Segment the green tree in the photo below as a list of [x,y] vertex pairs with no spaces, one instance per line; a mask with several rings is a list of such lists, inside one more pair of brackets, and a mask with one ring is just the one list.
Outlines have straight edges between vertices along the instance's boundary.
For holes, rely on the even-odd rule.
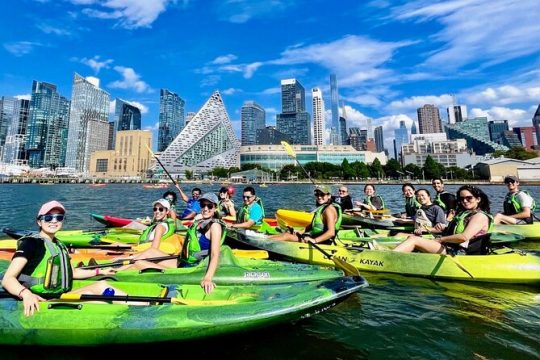
[[370,175],[370,170],[368,167],[364,162],[360,162],[358,166],[357,173],[359,178],[361,179],[365,179],[369,177]]
[[426,159],[423,167],[426,179],[431,179],[439,177],[441,177],[442,173],[441,172],[440,164],[433,159],[429,154]]
[[513,148],[507,151],[505,157],[520,160],[526,160],[531,159],[536,157],[536,153],[527,151],[524,147],[513,147]]
[[352,179],[355,175],[354,170],[345,157],[342,162],[343,175],[343,179],[347,180]]
[[378,158],[376,158],[373,162],[369,168],[371,176],[372,177],[379,179],[384,177],[384,171],[382,166]]
[[211,175],[215,176],[219,178],[226,178],[228,175],[228,169],[221,167],[217,167],[213,169],[212,168]]
[[187,170],[185,170],[185,175],[187,180],[192,180],[193,178],[193,171]]
[[[404,172],[408,175],[411,175],[412,177],[417,179],[422,178],[422,168],[412,163],[408,164],[403,168]],[[411,174],[412,172],[412,176]]]
[[395,179],[399,178],[400,176],[401,175],[397,172],[402,170],[401,169],[401,164],[395,159],[390,159],[387,163],[383,168],[386,175]]
[[284,180],[289,180],[289,179],[297,176],[297,173],[300,178],[302,173],[303,175],[303,172],[301,168],[297,166],[291,164],[283,166],[279,174],[280,178]]

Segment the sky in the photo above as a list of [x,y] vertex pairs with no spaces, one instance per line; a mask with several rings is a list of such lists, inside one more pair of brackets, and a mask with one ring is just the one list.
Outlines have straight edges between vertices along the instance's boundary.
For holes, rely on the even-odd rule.
[[327,127],[331,124],[329,74],[336,73],[340,98],[345,105],[348,126],[366,127],[366,118],[373,118],[373,126],[383,126],[386,147],[392,152],[393,131],[403,119],[409,128],[417,118],[416,109],[428,103],[439,107],[443,121],[447,121],[446,108],[453,103],[468,106],[469,117],[486,116],[491,120],[509,119],[510,126],[529,126],[540,99],[540,2],[536,0],[414,0],[410,1],[234,0],[3,0],[0,16],[0,96],[29,97],[33,79],[56,84],[61,95],[71,98],[73,74],[97,77],[101,82],[100,86],[110,94],[113,109],[116,96],[141,107],[143,128],[152,130],[155,145],[159,115],[159,89],[168,88],[186,101],[185,110],[196,112],[214,91],[220,90],[236,133],[240,137],[240,108],[245,101],[255,101],[265,108],[267,125],[274,125],[276,114],[281,111],[280,83],[281,79],[296,78],[306,89],[306,109],[312,113],[311,89],[318,86],[323,92],[327,113]]

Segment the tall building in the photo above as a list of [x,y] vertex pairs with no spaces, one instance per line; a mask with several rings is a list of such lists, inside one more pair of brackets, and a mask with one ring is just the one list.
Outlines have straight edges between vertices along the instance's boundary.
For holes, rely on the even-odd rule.
[[537,145],[538,145],[537,139],[537,135],[535,129],[535,127],[531,126],[529,127],[513,127],[512,131],[517,135],[520,141],[525,149],[532,149]]
[[489,134],[490,140],[495,143],[502,144],[502,136],[504,132],[509,130],[508,121],[509,120],[494,120],[488,122]]
[[294,144],[300,144],[311,145],[311,137],[310,114],[305,111],[305,91],[302,85],[295,79],[281,80],[282,113],[277,114],[276,121],[277,130],[289,136]]
[[535,129],[537,140],[537,142],[540,146],[540,105],[539,105],[532,119],[533,126]]
[[324,140],[326,123],[325,118],[325,106],[323,98],[322,91],[318,88],[312,88],[312,102],[313,124],[313,129],[314,145],[325,145],[325,138]]
[[462,122],[466,120],[467,118],[467,109],[465,105],[454,105],[452,106],[447,108],[448,122],[450,124],[454,124],[458,122]]
[[341,133],[340,140],[342,145],[347,145],[348,143],[347,123],[346,118],[341,116],[340,117],[339,122],[340,126],[339,126]]
[[114,124],[115,122],[112,142],[114,147],[116,135],[117,131],[134,130],[141,130],[141,112],[139,108],[122,99],[116,98],[116,105],[115,107]]
[[240,141],[236,138],[233,127],[220,94],[216,91],[196,114],[189,123],[162,153],[160,159],[164,166],[171,174],[184,176],[186,170],[195,171],[208,171],[218,166],[227,168],[235,166],[239,167],[239,159]]
[[187,125],[195,115],[197,113],[193,112],[187,112],[185,121],[185,125]]
[[184,111],[185,101],[176,94],[166,89],[160,89],[160,110],[158,136],[158,152],[164,151],[168,146],[177,136],[184,127],[185,123],[184,116]]
[[351,146],[357,151],[361,151],[365,150],[366,138],[365,134],[361,134],[362,130],[358,127],[350,127],[348,130],[349,135],[348,137],[348,141]]
[[282,141],[291,142],[290,138],[286,135],[280,132],[273,126],[268,126],[263,129],[257,129],[256,144],[259,145],[279,145]]
[[374,131],[374,136],[376,148],[376,152],[380,152],[384,151],[384,142],[383,127],[381,126],[377,126]]
[[266,114],[264,108],[255,102],[253,101],[246,101],[243,105],[241,109],[241,145],[249,145],[256,144],[257,130],[264,129],[266,124]]
[[439,110],[435,105],[427,104],[422,107],[417,109],[418,120],[419,124],[419,130],[420,134],[429,133],[439,133],[443,131],[441,120],[439,114]]
[[25,150],[26,136],[28,123],[30,104],[30,100],[24,99],[19,99],[15,104],[12,121],[8,129],[2,157],[2,161],[9,164],[22,165],[27,163],[27,156]]
[[374,137],[375,137],[373,128],[372,124],[372,120],[373,119],[369,118],[367,120],[367,133],[368,139],[374,139]]
[[491,153],[497,150],[508,150],[508,147],[494,142],[490,140],[488,121],[486,117],[480,117],[478,118],[468,119],[465,121],[454,124],[449,124],[445,126],[445,131],[447,134],[449,140],[466,139],[467,143],[467,147],[478,155],[484,155],[488,153]]
[[399,161],[400,161],[401,148],[403,144],[407,144],[408,142],[408,130],[405,124],[404,120],[400,121],[400,127],[393,132],[395,132],[394,147],[394,158]]
[[80,172],[86,172],[89,167],[90,155],[95,151],[108,149],[108,142],[109,124],[108,120],[109,108],[109,94],[105,91],[99,88],[99,79],[92,77],[85,78],[75,73],[73,82],[71,106],[69,116],[69,126],[66,155],[66,167],[73,168]]
[[417,130],[416,123],[414,120],[413,123],[411,127],[411,135],[416,134],[417,134]]
[[[37,81],[33,81],[31,98],[30,103],[29,117],[25,149],[27,153],[29,165],[36,168],[43,167],[61,167],[65,165],[68,137],[68,132],[70,112],[70,101],[58,93],[56,85],[44,82]],[[107,103],[106,112],[108,117],[108,105]]]
[[13,120],[15,113],[15,107],[17,102],[17,98],[6,97],[2,96],[0,99],[0,160],[2,157],[3,149],[6,141],[8,130]]
[[330,80],[331,102],[332,123],[331,126],[331,145],[339,145],[341,140],[340,135],[342,133],[339,127],[339,112],[338,105],[339,99],[337,83],[336,74],[330,74]]

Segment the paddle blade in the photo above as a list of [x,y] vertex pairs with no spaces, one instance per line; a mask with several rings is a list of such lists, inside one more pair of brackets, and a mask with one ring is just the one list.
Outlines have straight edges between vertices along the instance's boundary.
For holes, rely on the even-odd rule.
[[346,262],[341,259],[334,256],[333,255],[332,259],[337,268],[341,269],[345,274],[347,276],[360,276],[360,273],[358,269],[354,266],[353,265]]
[[296,155],[291,145],[284,141],[281,141],[281,144],[285,149],[288,155],[294,158],[296,158]]

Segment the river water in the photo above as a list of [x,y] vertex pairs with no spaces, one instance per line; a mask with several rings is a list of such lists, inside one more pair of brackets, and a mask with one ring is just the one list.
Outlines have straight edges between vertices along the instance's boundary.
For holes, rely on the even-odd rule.
[[[149,351],[157,356],[186,358],[233,357],[241,359],[400,359],[407,358],[430,359],[511,359],[540,359],[540,289],[535,287],[442,281],[385,274],[363,273],[371,285],[329,311],[296,323],[282,325],[247,333],[236,334],[189,343],[172,343],[123,347],[110,346],[88,351],[76,348],[48,348],[42,351],[30,353],[28,348],[1,348],[2,359],[18,358],[93,359],[97,356],[140,356],[142,351]],[[131,218],[152,215],[152,201],[160,198],[164,190],[145,189],[139,184],[113,184],[100,188],[93,188],[87,185],[0,185],[0,228],[9,227],[35,229],[35,215],[43,202],[54,199],[61,201],[67,208],[65,229],[74,229],[100,227],[90,218],[90,213],[107,214]],[[309,210],[314,208],[313,188],[309,185],[280,184],[256,189],[258,195],[263,198],[268,215],[272,216],[278,208]],[[400,185],[381,185],[376,188],[394,212],[404,208]],[[484,185],[483,189],[492,199],[492,213],[500,211],[506,190],[504,186]],[[363,185],[348,185],[353,200],[362,198]],[[527,242],[517,245],[521,248],[540,251],[540,243]],[[220,184],[210,185],[197,185],[205,191],[218,191]],[[237,186],[234,198],[237,204],[241,203],[242,187]],[[526,187],[536,198],[540,200],[540,187]],[[459,186],[447,186],[447,190],[455,192]]]

